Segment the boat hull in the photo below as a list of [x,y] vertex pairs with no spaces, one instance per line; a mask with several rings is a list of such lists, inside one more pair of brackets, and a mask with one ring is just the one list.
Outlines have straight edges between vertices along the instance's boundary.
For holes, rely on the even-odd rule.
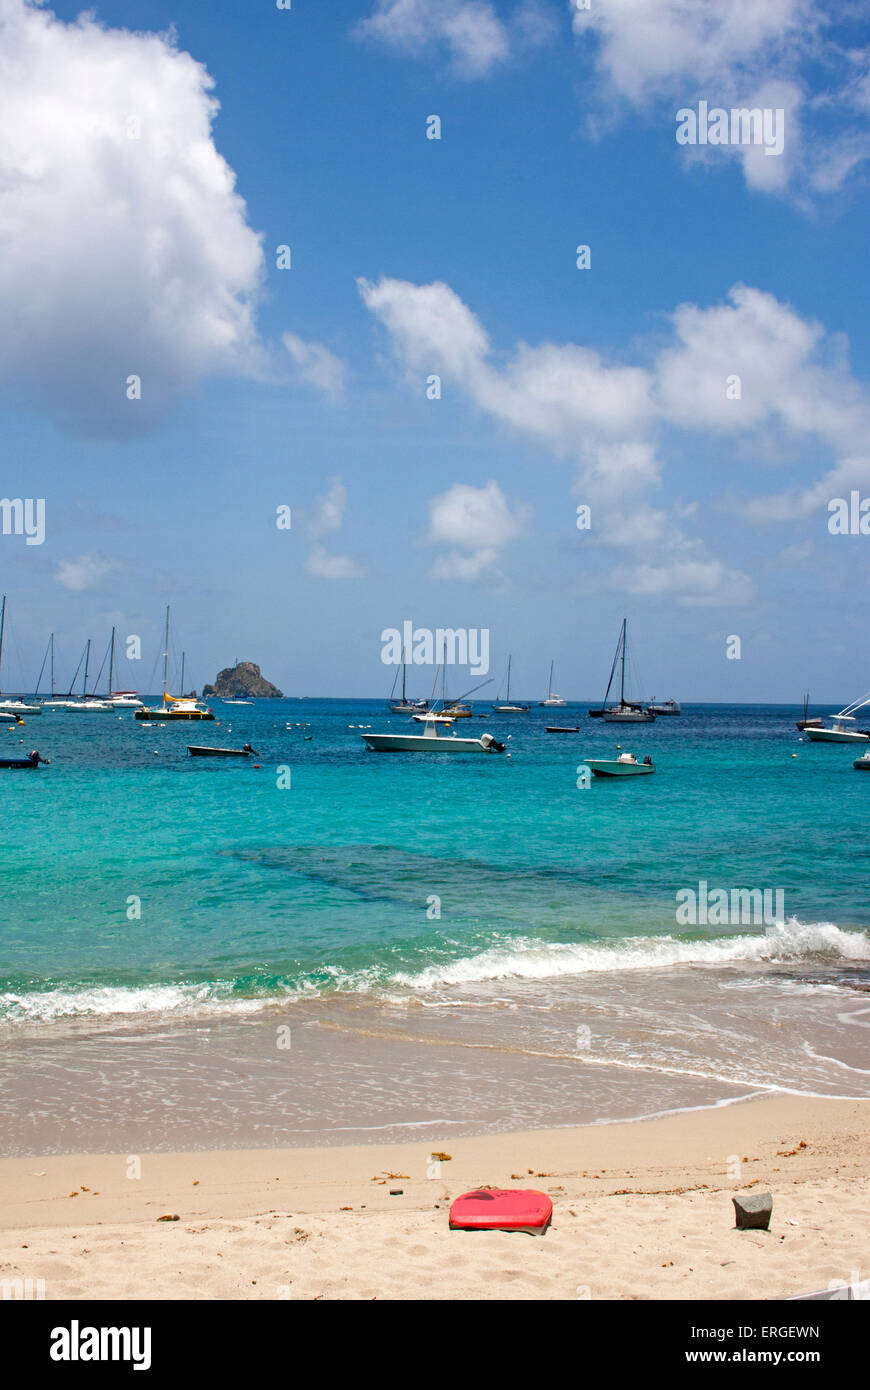
[[248,750],[230,749],[226,749],[202,746],[194,746],[188,745],[188,751],[191,756],[198,757],[248,758],[252,755]]
[[134,718],[142,721],[167,722],[214,720],[216,716],[210,711],[188,711],[139,709],[134,712]]
[[807,727],[804,731],[810,741],[816,741],[842,743],[869,742],[870,738],[867,734],[856,731],[850,731],[812,728]]
[[654,714],[643,711],[615,711],[611,712],[605,711],[602,717],[606,722],[613,723],[653,723],[656,716]]
[[609,777],[618,777],[642,775],[655,773],[655,765],[639,763],[621,763],[616,760],[596,760],[584,759],[585,763],[596,776]]
[[870,771],[870,758],[863,757],[853,762],[853,768],[859,770]]
[[570,733],[579,732],[579,726],[546,726],[546,731],[550,733]]
[[461,753],[488,754],[494,750],[488,745],[477,739],[446,736],[433,737],[428,735],[367,734],[360,735],[371,750],[385,752],[418,752],[436,754],[447,753],[456,754]]
[[22,770],[27,769],[37,769],[41,764],[29,759],[0,759],[0,768],[5,768]]

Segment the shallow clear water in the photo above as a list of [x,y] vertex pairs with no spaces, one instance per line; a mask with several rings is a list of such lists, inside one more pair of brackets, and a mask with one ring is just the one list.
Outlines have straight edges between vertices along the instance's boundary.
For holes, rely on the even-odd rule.
[[[303,700],[216,707],[221,724],[149,726],[123,715],[46,713],[0,738],[20,752],[37,746],[52,764],[34,773],[0,771],[5,834],[0,860],[0,1009],[8,1051],[25,1039],[92,1036],[135,1021],[140,1030],[259,1017],[296,1003],[308,1021],[433,1046],[484,1045],[499,1051],[568,1057],[585,1067],[648,1067],[662,1075],[858,1095],[867,1093],[866,988],[870,974],[867,813],[870,779],[852,770],[853,748],[798,741],[796,707],[691,707],[652,726],[617,727],[587,718],[584,707],[459,721],[458,732],[507,734],[510,756],[379,754],[366,751],[359,726],[393,730],[407,723],[378,702]],[[677,925],[675,894],[704,880],[713,889],[782,890],[786,924]],[[575,785],[582,756],[615,756],[616,744],[656,761],[655,776]],[[191,760],[186,744],[224,743],[258,748],[257,762]],[[546,721],[580,724],[579,734],[546,734]]]

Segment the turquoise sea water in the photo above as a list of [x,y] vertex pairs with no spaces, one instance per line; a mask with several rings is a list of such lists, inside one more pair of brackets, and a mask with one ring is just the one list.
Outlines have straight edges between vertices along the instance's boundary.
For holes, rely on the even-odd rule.
[[[603,1056],[667,1070],[682,1008],[713,1018],[728,989],[747,1015],[744,1032],[770,1018],[770,984],[814,1019],[800,1018],[801,1039],[859,1001],[870,977],[869,777],[852,770],[853,748],[802,742],[795,728],[798,707],[695,706],[651,726],[618,727],[587,718],[585,706],[458,721],[457,732],[508,736],[509,757],[418,756],[367,752],[360,728],[394,729],[407,723],[378,702],[304,700],[215,707],[220,724],[150,726],[118,715],[46,713],[0,739],[19,752],[36,746],[52,765],[35,773],[0,772],[5,833],[0,858],[0,1015],[6,1038],[55,1036],[70,1021],[163,1028],[168,1020],[237,1020],[291,1002],[376,1009],[382,1035],[395,1008],[411,1003],[429,1031],[441,1019],[439,1038],[472,1042],[488,1029],[489,1046],[563,1054],[565,1036],[596,1014],[586,1061],[611,1028]],[[714,887],[783,890],[786,922],[782,928],[677,926],[676,893],[703,880]],[[862,1014],[832,1051],[811,1038],[810,1053],[834,1059],[816,1067],[808,1088],[864,1094]],[[576,786],[582,756],[615,756],[616,744],[656,761],[655,776]],[[223,742],[256,747],[256,760],[223,762],[189,759],[186,744]],[[682,1070],[722,1076],[723,1028],[716,1035]],[[579,734],[547,735],[546,722],[581,725]],[[801,1082],[783,1054],[781,1084]],[[290,769],[291,787],[278,787],[281,767]]]

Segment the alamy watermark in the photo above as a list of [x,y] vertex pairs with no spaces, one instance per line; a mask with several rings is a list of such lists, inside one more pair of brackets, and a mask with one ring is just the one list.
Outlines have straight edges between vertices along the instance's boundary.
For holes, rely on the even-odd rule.
[[0,503],[0,515],[2,515],[2,535],[25,535],[27,545],[41,545],[45,538],[45,499],[1,498]]
[[858,489],[851,489],[848,498],[832,498],[828,503],[828,516],[827,529],[833,535],[870,535],[870,497],[862,499]]
[[414,628],[412,620],[404,620],[402,630],[391,628],[383,630],[380,639],[382,643],[381,660],[386,665],[399,665],[404,662],[416,665],[432,665],[437,664],[468,666],[472,675],[485,675],[489,672],[490,642],[490,629],[442,629]]
[[783,108],[710,108],[704,100],[698,102],[698,109],[682,108],[676,113],[676,142],[682,145],[761,145],[766,156],[779,155],[783,152],[785,132],[785,113]]
[[696,888],[682,888],[676,892],[676,921],[678,925],[729,926],[761,925],[770,926],[782,925],[785,920],[784,889],[708,888],[707,880],[700,880]]

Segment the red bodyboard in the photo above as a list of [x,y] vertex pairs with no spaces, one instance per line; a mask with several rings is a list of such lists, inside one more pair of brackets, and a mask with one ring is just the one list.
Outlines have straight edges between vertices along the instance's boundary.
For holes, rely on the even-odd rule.
[[535,1190],[482,1188],[463,1194],[453,1202],[450,1209],[449,1224],[451,1229],[520,1231],[536,1234],[543,1234],[550,1222],[552,1214],[552,1202],[546,1194]]

